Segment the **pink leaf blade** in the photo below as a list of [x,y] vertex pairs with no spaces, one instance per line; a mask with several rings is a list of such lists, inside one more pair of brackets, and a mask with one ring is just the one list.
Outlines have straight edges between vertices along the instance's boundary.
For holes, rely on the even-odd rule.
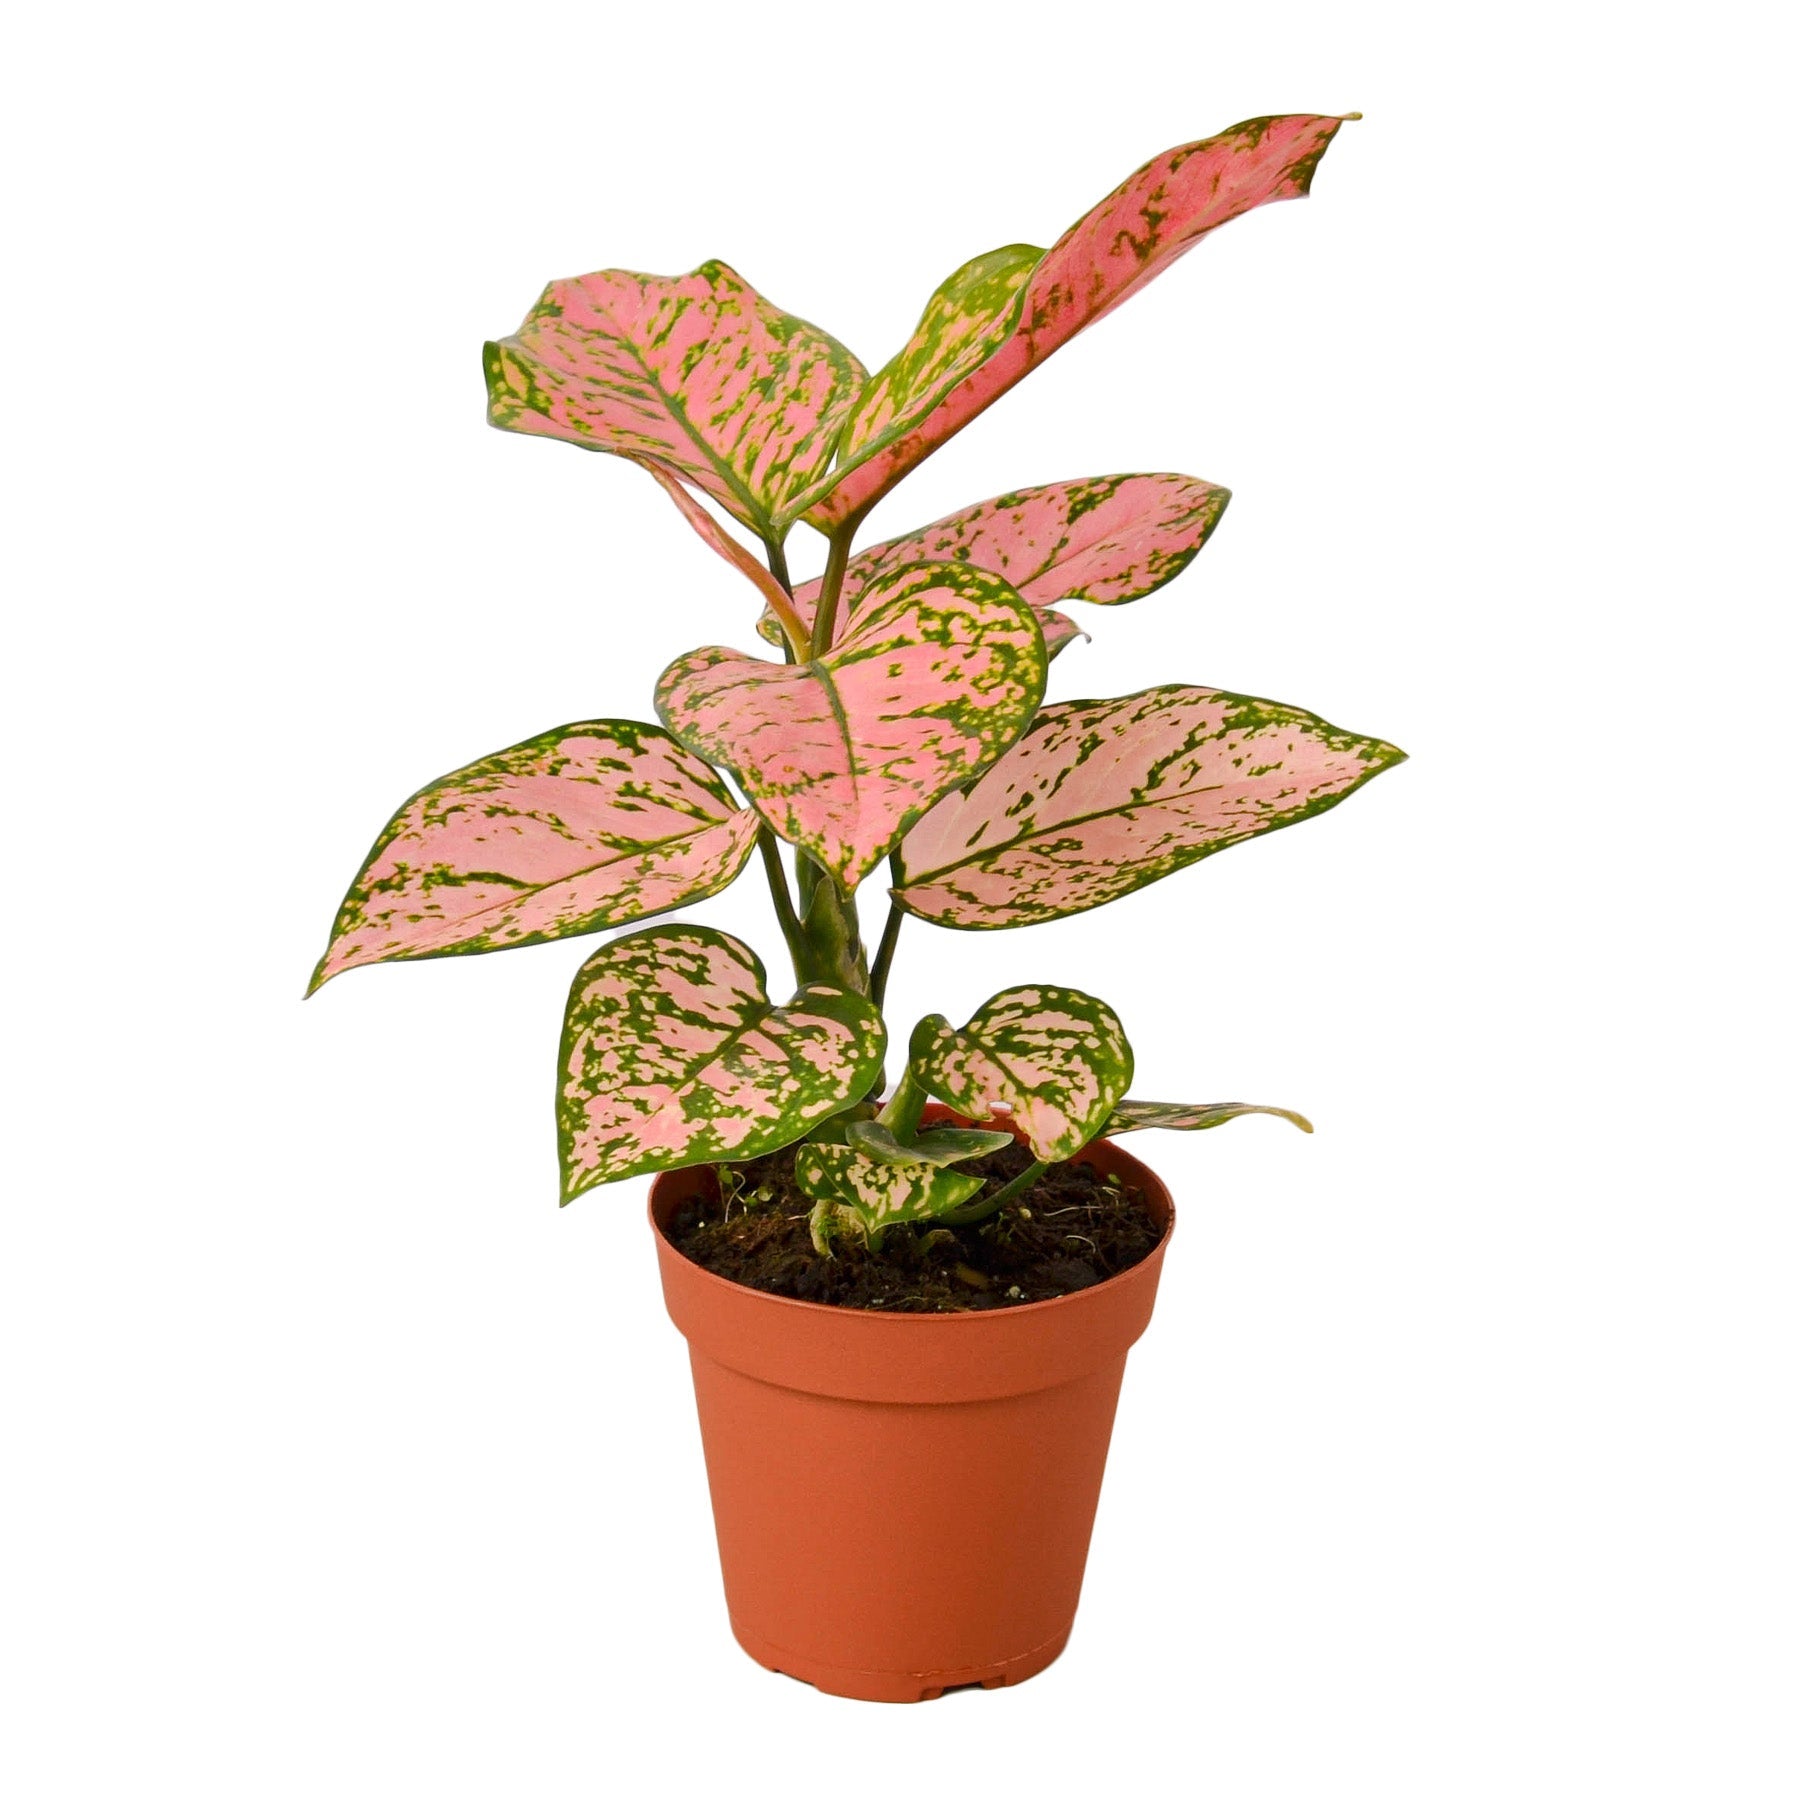
[[754,844],[758,820],[736,804],[714,771],[658,727],[629,721],[597,720],[563,726],[463,767],[421,789],[388,823],[345,897],[308,992],[353,966],[516,948],[633,922],[717,893],[738,875]]
[[657,710],[677,740],[735,773],[761,814],[780,836],[808,851],[846,888],[853,888],[942,794],[969,781],[1017,739],[1041,703],[1048,659],[1036,615],[1002,579],[962,564],[922,564],[880,574],[844,637],[818,661],[780,666],[722,646],[678,658],[657,683]]
[[[840,623],[853,613],[864,588],[881,570],[919,561],[960,561],[1002,576],[1044,616],[1056,603],[1073,600],[1111,606],[1140,599],[1172,581],[1197,556],[1223,516],[1231,495],[1227,488],[1175,473],[1142,473],[1073,479],[999,495],[857,553],[847,567],[840,600]],[[795,587],[792,602],[804,625],[810,628],[821,584],[817,579]],[[780,625],[767,619],[763,635],[780,644]]]
[[991,996],[960,1031],[939,1014],[922,1019],[909,1040],[912,1073],[930,1091],[972,1118],[987,1118],[998,1108],[1007,1111],[1040,1161],[1066,1161],[1103,1128],[1129,1087],[1135,1059],[1121,1022],[1108,1004],[1077,989],[1026,985]]
[[722,503],[738,519],[765,537],[781,535],[776,519],[826,468],[867,377],[856,357],[829,335],[772,305],[728,266],[714,260],[681,277],[660,277],[613,269],[551,283],[516,334],[483,347],[490,421],[499,428],[561,439],[585,448],[665,462]]
[[1069,702],[1043,708],[1024,737],[966,793],[948,794],[903,840],[895,901],[913,914],[956,929],[987,930],[1039,923],[1103,905],[1220,850],[1327,810],[1405,756],[1389,743],[1348,733],[1301,709],[1218,690],[1170,685],[1115,699]]
[[557,1110],[565,1202],[595,1186],[654,1171],[769,1154],[860,1099],[878,1075],[886,1040],[879,1014],[864,997],[829,984],[805,985],[785,1007],[769,1001],[763,964],[743,942],[708,927],[660,926],[615,939],[587,959],[571,986],[559,1057]]
[[[881,442],[859,443],[848,436],[835,473],[815,484],[808,518],[824,531],[864,513],[922,460],[1083,329],[1110,311],[1218,227],[1264,204],[1304,196],[1343,118],[1300,114],[1249,120],[1211,138],[1177,147],[1148,162],[1067,231],[1032,270],[1012,327],[993,351],[946,392],[921,392],[915,405],[898,409]],[[917,357],[918,347],[911,343],[901,355]]]

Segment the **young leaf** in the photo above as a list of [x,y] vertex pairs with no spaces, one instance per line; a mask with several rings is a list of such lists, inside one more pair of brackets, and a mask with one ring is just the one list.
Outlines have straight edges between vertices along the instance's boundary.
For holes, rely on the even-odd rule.
[[[838,616],[840,632],[868,582],[883,570],[918,561],[961,561],[1000,575],[1040,611],[1049,638],[1050,606],[1069,599],[1110,606],[1143,597],[1175,578],[1196,555],[1220,519],[1230,498],[1227,489],[1180,474],[1152,473],[1071,480],[998,496],[856,554],[846,567]],[[816,579],[795,587],[792,607],[810,628],[822,582]],[[784,640],[775,617],[764,615],[762,634],[778,645]]]
[[1130,1085],[1134,1057],[1119,1019],[1103,1001],[1074,989],[1031,986],[1002,991],[985,1003],[959,1032],[940,1014],[922,1019],[912,1034],[909,1053],[915,1077],[928,1089],[971,1118],[986,1118],[995,1106],[1007,1107],[1039,1161],[1066,1161],[1098,1132]]
[[680,658],[661,675],[656,698],[658,713],[678,740],[734,772],[775,832],[809,852],[848,889],[856,885],[939,796],[971,779],[1018,737],[1042,699],[1047,663],[1043,634],[1030,607],[999,577],[958,564],[923,564],[883,573],[871,584],[849,632],[819,661],[778,665],[717,645]]
[[[1062,345],[1166,268],[1212,230],[1265,203],[1303,196],[1342,119],[1291,114],[1248,121],[1209,139],[1177,147],[1150,161],[1078,222],[1030,269],[1022,291],[1014,286],[1025,251],[996,252],[1008,279],[967,283],[968,292],[940,303],[942,289],[904,350],[872,379],[847,433],[835,473],[815,484],[809,520],[825,530],[865,511],[912,468]],[[932,346],[953,336],[957,355],[938,358]]]
[[1099,1135],[1109,1137],[1145,1129],[1165,1129],[1191,1131],[1213,1128],[1235,1118],[1252,1114],[1266,1114],[1284,1119],[1310,1135],[1314,1128],[1304,1116],[1286,1109],[1241,1103],[1184,1104],[1126,1100],[1119,1102]]
[[504,429],[559,438],[589,449],[662,460],[721,501],[733,515],[764,536],[781,536],[783,509],[823,472],[867,376],[855,357],[828,334],[770,304],[725,264],[711,260],[685,276],[665,278],[612,269],[551,283],[515,335],[483,347],[491,423]]
[[757,816],[738,807],[715,772],[656,726],[616,719],[569,724],[470,764],[421,789],[389,822],[346,895],[308,992],[353,965],[513,948],[632,922],[714,894],[736,877],[756,840]]
[[593,1186],[643,1173],[721,1160],[747,1160],[782,1147],[863,1097],[878,1074],[886,1039],[879,1015],[864,997],[824,983],[805,986],[782,1008],[769,1001],[762,963],[747,946],[721,932],[698,926],[663,926],[617,938],[589,957],[572,984],[562,1036],[557,1110],[565,1202]]
[[898,1162],[874,1158],[852,1144],[806,1143],[798,1153],[795,1162],[796,1182],[808,1197],[849,1208],[871,1240],[891,1224],[927,1219],[957,1207],[982,1189],[985,1178],[961,1174],[926,1161]]
[[1011,1133],[959,1128],[927,1129],[911,1142],[902,1143],[887,1126],[873,1120],[857,1120],[844,1127],[845,1141],[876,1161],[891,1163],[927,1163],[940,1166],[991,1153],[1015,1141]]
[[915,915],[958,929],[995,929],[1042,922],[1104,904],[1223,848],[1325,811],[1405,756],[1392,745],[1342,731],[1297,708],[1206,688],[1170,685],[1117,699],[1073,702],[1043,708],[1027,734],[966,794],[951,793],[908,834],[901,847],[896,902]]

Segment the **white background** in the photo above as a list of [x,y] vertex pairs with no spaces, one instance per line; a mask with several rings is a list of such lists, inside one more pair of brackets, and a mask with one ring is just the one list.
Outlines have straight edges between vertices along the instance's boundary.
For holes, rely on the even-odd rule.
[[[1773,529],[1791,510],[1791,202],[1775,8],[954,5],[875,8],[56,8],[13,25],[6,113],[9,411],[9,1176],[0,1253],[0,1785],[20,1800],[738,1793],[1780,1797],[1800,1789],[1792,1074],[1792,561]],[[485,429],[477,346],[514,326],[545,280],[609,264],[674,273],[714,254],[878,364],[944,273],[995,243],[1047,241],[1150,154],[1255,113],[1356,109],[1305,204],[1271,207],[1225,230],[954,440],[873,521],[881,536],[1008,487],[1117,469],[1178,469],[1228,483],[1237,499],[1196,567],[1058,662],[1053,694],[1110,694],[1181,678],[1277,697],[1402,744],[1414,759],[1335,811],[1084,917],[1018,936],[906,930],[893,997],[900,1021],[1036,976],[1101,990],[1126,1017],[1148,1095],[1279,1101],[1314,1115],[1310,1140],[1270,1120],[1142,1141],[1182,1207],[1157,1319],[1132,1359],[1076,1637],[1061,1662],[1021,1689],[877,1711],[759,1672],[727,1636],[682,1345],[661,1311],[638,1182],[557,1210],[550,1109],[553,1040],[582,943],[355,974],[299,1004],[341,889],[388,812],[425,779],[563,720],[646,712],[653,675],[690,646],[751,639],[749,593],[631,467]],[[699,915],[779,951],[763,890],[749,879]]]

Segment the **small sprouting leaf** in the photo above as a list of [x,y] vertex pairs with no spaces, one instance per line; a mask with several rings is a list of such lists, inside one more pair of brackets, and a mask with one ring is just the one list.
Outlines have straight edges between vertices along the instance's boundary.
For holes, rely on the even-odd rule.
[[997,993],[958,1031],[940,1014],[922,1019],[912,1034],[909,1053],[913,1072],[921,1084],[971,1118],[986,1118],[996,1106],[1008,1109],[1039,1161],[1066,1161],[1098,1132],[1130,1085],[1134,1056],[1121,1024],[1111,1008],[1091,995],[1065,987],[1025,986]]
[[568,724],[470,764],[426,786],[390,820],[343,901],[311,989],[348,968],[371,963],[498,950],[572,936],[638,920],[714,894],[736,877],[754,844],[758,820],[735,803],[715,771],[656,726],[617,719]]
[[[939,290],[905,349],[870,381],[845,437],[835,470],[815,483],[809,520],[825,530],[868,509],[913,467],[1081,330],[1115,307],[1214,229],[1268,202],[1303,196],[1342,119],[1309,114],[1249,120],[1209,139],[1179,146],[1151,160],[1074,225],[1027,269],[1028,248],[1017,246],[972,263]],[[992,262],[989,279],[970,276]]]
[[1213,1128],[1235,1118],[1253,1114],[1265,1114],[1285,1119],[1309,1135],[1315,1128],[1302,1114],[1283,1108],[1242,1103],[1162,1103],[1127,1099],[1118,1103],[1099,1135],[1110,1137],[1145,1129],[1192,1131]]
[[924,1161],[898,1162],[873,1157],[854,1144],[807,1143],[797,1152],[795,1178],[802,1191],[814,1200],[845,1207],[854,1214],[871,1240],[891,1224],[931,1218],[957,1207],[982,1189],[985,1179]]
[[913,1141],[902,1143],[887,1126],[873,1120],[857,1120],[845,1126],[844,1140],[877,1161],[900,1164],[918,1162],[941,1166],[994,1152],[1015,1142],[1012,1133],[950,1127],[926,1129]]
[[[846,567],[837,620],[841,632],[869,582],[884,570],[919,561],[960,561],[1002,576],[1038,610],[1049,641],[1053,617],[1061,621],[1065,644],[1077,628],[1050,608],[1069,599],[1109,606],[1138,599],[1171,581],[1193,560],[1222,516],[1230,497],[1223,487],[1178,474],[1152,472],[1071,480],[997,496],[856,554]],[[792,607],[810,628],[822,582],[818,578],[795,587]],[[784,639],[774,614],[766,614],[759,629],[778,646]]]
[[491,423],[504,429],[558,438],[594,450],[663,461],[713,495],[736,517],[764,536],[780,536],[783,510],[824,471],[867,377],[854,355],[827,334],[772,305],[723,262],[709,261],[685,276],[665,278],[612,269],[551,283],[516,334],[483,347]]
[[967,793],[950,793],[904,838],[894,899],[907,910],[939,924],[977,931],[1033,924],[1102,905],[1224,848],[1327,810],[1372,777],[1405,759],[1393,745],[1345,732],[1300,709],[1212,689],[1171,685],[1112,700],[1079,701],[1045,707],[1027,732]]
[[784,1007],[769,1001],[763,964],[747,946],[722,932],[699,926],[660,926],[613,940],[584,963],[571,988],[561,1044],[557,1110],[565,1202],[593,1186],[652,1171],[723,1160],[749,1160],[785,1146],[864,1096],[878,1074],[886,1039],[879,1015],[866,998],[829,984],[809,984]]
[[1047,662],[1043,634],[1030,607],[1000,578],[960,564],[920,564],[883,573],[870,587],[849,632],[820,660],[780,665],[715,645],[672,663],[658,681],[657,712],[678,740],[736,774],[762,815],[782,837],[806,850],[847,888],[853,888],[940,796],[971,779],[1018,737],[1042,700]]

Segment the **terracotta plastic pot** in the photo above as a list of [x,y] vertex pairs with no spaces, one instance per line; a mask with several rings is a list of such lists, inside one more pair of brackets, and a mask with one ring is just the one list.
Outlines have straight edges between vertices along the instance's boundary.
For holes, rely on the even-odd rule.
[[1042,1302],[975,1313],[899,1315],[823,1305],[764,1294],[703,1270],[670,1245],[663,1230],[684,1201],[710,1190],[711,1170],[690,1168],[656,1178],[649,1207],[668,1309],[689,1346],[729,1614],[736,1639],[757,1662],[840,1696],[913,1702],[961,1685],[1009,1686],[1043,1670],[1062,1650],[1073,1623],[1127,1351],[1147,1326],[1175,1215],[1158,1177],[1110,1142],[1096,1143],[1080,1158],[1139,1187],[1164,1227],[1158,1247],[1139,1265],[1090,1289]]

